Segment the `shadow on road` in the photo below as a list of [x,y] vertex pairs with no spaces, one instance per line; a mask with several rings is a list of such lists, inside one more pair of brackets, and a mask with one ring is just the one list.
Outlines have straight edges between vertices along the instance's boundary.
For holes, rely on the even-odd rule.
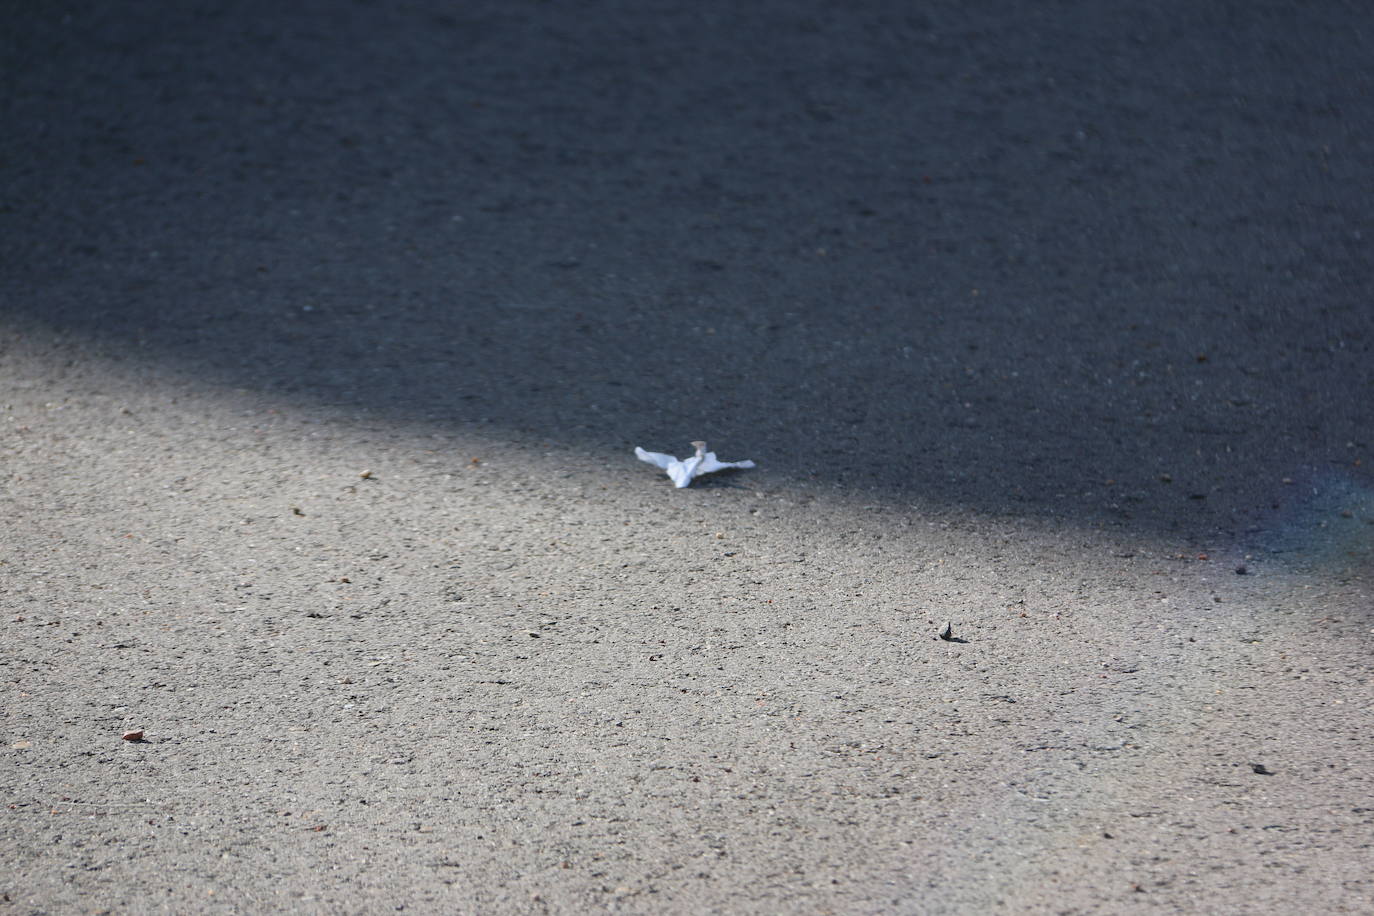
[[1370,486],[1374,367],[1368,203],[1374,147],[1368,18],[1338,4],[1249,6],[1235,16],[1188,2],[1122,11],[1093,4],[853,4],[603,3],[252,4],[233,13],[175,3],[70,15],[36,3],[5,39],[0,250],[8,322],[87,341],[95,352],[313,404],[358,405],[395,417],[611,453],[639,446],[681,452],[703,437],[726,458],[756,458],[768,474],[929,506],[1124,525],[1182,536],[1239,535],[1331,479],[1357,493]]

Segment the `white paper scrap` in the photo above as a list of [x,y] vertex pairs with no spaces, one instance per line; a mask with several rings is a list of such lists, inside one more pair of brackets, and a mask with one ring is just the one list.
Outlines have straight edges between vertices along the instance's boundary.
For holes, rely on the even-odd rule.
[[665,470],[677,489],[687,487],[695,477],[724,469],[735,468],[755,468],[755,463],[751,460],[724,462],[718,460],[715,453],[706,451],[706,443],[702,441],[695,441],[691,443],[696,450],[693,456],[680,460],[671,455],[646,451],[639,447],[635,447],[635,455],[641,460]]

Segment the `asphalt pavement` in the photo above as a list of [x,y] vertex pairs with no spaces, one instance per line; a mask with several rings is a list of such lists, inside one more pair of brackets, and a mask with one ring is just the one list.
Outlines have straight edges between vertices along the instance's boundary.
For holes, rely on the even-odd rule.
[[[1244,913],[1374,912],[1374,671],[1374,268],[1374,14],[1355,3],[660,2],[249,2],[0,6],[0,651],[7,737],[0,749],[0,913]],[[688,456],[693,439],[757,468],[717,472],[679,490],[633,448]]]

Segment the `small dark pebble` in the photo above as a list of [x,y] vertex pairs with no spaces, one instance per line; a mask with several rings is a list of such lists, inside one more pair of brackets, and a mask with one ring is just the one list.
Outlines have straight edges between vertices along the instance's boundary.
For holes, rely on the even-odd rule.
[[1236,575],[1244,575],[1248,574],[1248,568],[1242,564],[1241,566],[1237,567],[1235,571]]

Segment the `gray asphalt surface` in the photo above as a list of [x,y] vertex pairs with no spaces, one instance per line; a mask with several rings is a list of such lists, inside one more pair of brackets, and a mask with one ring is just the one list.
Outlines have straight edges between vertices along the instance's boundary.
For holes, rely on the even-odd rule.
[[[0,747],[0,912],[1129,913],[1374,912],[1374,598],[1374,268],[1374,15],[1359,3],[933,3],[307,2],[0,6],[0,590],[6,741]],[[696,438],[758,469],[720,474],[678,492],[631,448],[687,453]]]

